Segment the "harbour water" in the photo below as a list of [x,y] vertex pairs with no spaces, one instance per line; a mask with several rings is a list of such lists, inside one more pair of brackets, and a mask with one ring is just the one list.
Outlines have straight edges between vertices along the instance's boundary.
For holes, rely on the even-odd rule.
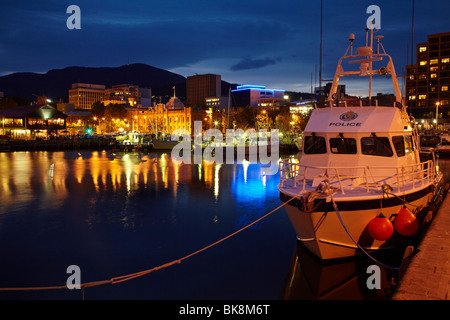
[[[279,175],[262,175],[264,165],[246,162],[239,164],[217,164],[204,161],[200,164],[184,164],[175,162],[165,153],[141,154],[113,154],[109,152],[42,152],[0,153],[0,287],[40,287],[65,285],[69,274],[65,272],[69,265],[76,265],[81,269],[81,283],[104,280],[156,267],[188,255],[238,230],[281,205],[277,188]],[[388,299],[391,274],[386,271],[382,290],[368,290],[365,285],[368,275],[365,268],[373,262],[360,259],[337,265],[322,265],[310,257],[297,244],[295,234],[282,208],[251,227],[221,243],[175,265],[119,284],[109,284],[88,288],[84,292],[84,299],[139,299],[172,300],[247,299],[251,300],[282,299]],[[0,292],[0,299],[82,299],[81,290],[64,290]],[[439,160],[439,164],[444,173],[450,171],[448,160]]]

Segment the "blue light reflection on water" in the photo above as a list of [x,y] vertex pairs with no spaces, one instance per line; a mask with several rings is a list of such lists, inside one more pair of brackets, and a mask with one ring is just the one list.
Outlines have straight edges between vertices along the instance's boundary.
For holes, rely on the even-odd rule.
[[[103,152],[17,152],[0,154],[0,253],[2,257],[0,268],[0,287],[45,286],[64,285],[67,277],[66,268],[72,264],[80,265],[82,273],[82,282],[97,281],[151,268],[177,259],[208,245],[250,223],[279,205],[277,185],[278,175],[262,176],[260,164],[185,164],[174,163],[167,154],[136,155],[132,154],[119,155]],[[277,299],[280,295],[296,243],[294,232],[283,210],[279,210],[267,219],[221,244],[170,268],[120,284],[86,289],[85,298],[90,299]],[[16,299],[80,299],[80,292],[59,291],[55,292],[34,292],[0,293],[1,297]]]

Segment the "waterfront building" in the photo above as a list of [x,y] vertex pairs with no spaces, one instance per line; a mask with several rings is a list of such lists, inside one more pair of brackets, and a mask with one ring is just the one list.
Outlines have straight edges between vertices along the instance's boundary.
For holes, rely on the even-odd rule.
[[262,105],[262,103],[269,103],[274,106],[284,100],[284,96],[285,90],[273,89],[268,89],[264,86],[254,85],[240,85],[235,88],[237,89],[231,90],[233,106],[238,107],[243,107],[247,106],[258,107],[258,99]]
[[7,135],[15,139],[33,139],[37,137],[47,137],[53,133],[57,134],[58,132],[66,129],[66,115],[51,106],[47,104],[40,105],[37,104],[33,105],[18,106],[8,109],[0,110],[0,115],[2,122],[2,135]]
[[194,128],[194,121],[201,121],[205,127],[208,122],[203,121],[210,118],[207,117],[207,111],[204,111],[198,108],[186,107],[173,107],[173,105],[169,103],[165,104],[160,103],[150,108],[127,108],[129,129],[135,131],[142,133],[151,133],[159,136],[173,133],[176,129],[185,129],[191,134],[193,134]]
[[259,98],[261,99],[257,99],[257,105],[259,108],[268,109],[274,109],[278,110],[281,106],[285,105],[287,101],[283,98]]
[[409,111],[415,118],[419,125],[426,123],[436,128],[436,119],[440,125],[450,121],[449,118],[450,56],[450,32],[427,35],[427,42],[417,44],[416,49],[416,64],[406,66],[406,98]]
[[109,104],[124,104],[133,107],[141,108],[142,107],[147,108],[151,106],[151,89],[141,88],[137,85],[125,84],[121,84],[110,87],[112,88],[105,89],[104,99],[103,102],[106,107]]
[[151,118],[153,108],[140,108],[126,107],[127,115],[127,131],[132,131],[142,133],[153,133],[152,129]]
[[213,97],[221,98],[221,75],[209,74],[199,75],[191,76],[187,77],[186,84],[186,103],[188,106],[197,107],[205,105],[205,99]]
[[207,112],[197,108],[190,107],[174,108],[167,104],[157,104],[151,111],[150,116],[150,120],[152,131],[153,133],[164,134],[170,134],[179,129],[187,130],[190,134],[194,134],[194,121],[203,121],[206,117]]
[[93,103],[100,101],[103,102],[105,95],[105,86],[103,85],[94,84],[78,83],[74,83],[69,91],[69,103],[74,104],[76,109],[91,109]]
[[291,103],[289,110],[291,114],[297,114],[306,115],[314,109],[316,104],[316,99],[312,98],[308,99],[307,99],[296,101]]

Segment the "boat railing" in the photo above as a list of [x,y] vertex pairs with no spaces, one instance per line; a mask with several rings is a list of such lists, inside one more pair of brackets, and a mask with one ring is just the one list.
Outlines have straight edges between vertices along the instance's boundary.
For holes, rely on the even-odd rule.
[[[296,188],[300,187],[302,192],[306,191],[318,186],[320,182],[327,178],[330,182],[330,185],[336,186],[343,195],[347,190],[363,189],[367,192],[374,190],[379,190],[383,184],[387,184],[392,187],[394,192],[404,192],[409,189],[413,189],[422,186],[432,184],[435,178],[435,169],[432,161],[430,160],[417,164],[393,167],[364,166],[356,167],[324,167],[303,165],[295,162],[290,158],[282,160],[279,164],[280,182],[281,187],[287,186]],[[286,184],[287,180],[290,183]]]

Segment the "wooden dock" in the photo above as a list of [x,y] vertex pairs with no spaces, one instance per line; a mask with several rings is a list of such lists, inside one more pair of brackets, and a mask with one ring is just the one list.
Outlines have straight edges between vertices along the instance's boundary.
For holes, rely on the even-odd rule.
[[417,253],[412,257],[403,276],[400,280],[398,287],[391,300],[450,300],[450,196],[447,195],[430,224],[429,228],[417,249]]

